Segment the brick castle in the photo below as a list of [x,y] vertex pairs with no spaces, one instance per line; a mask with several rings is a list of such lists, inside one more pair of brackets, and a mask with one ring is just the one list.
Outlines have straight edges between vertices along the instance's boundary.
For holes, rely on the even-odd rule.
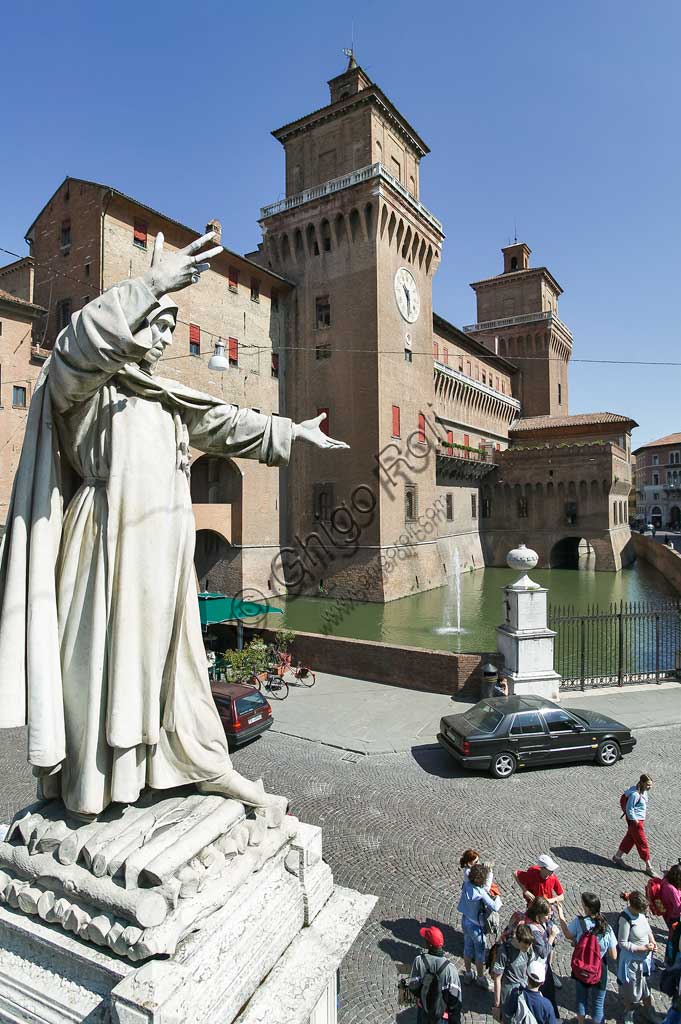
[[[608,412],[569,416],[568,371],[573,336],[557,314],[561,287],[547,268],[530,266],[531,249],[522,242],[504,247],[501,273],[472,284],[477,300],[476,324],[459,328],[432,311],[432,282],[442,257],[444,226],[420,201],[420,163],[429,147],[351,57],[346,71],[329,81],[330,103],[272,132],[286,153],[286,197],[261,209],[262,243],[247,256],[226,249],[197,285],[179,294],[180,320],[161,372],[233,403],[301,420],[324,410],[328,432],[350,443],[351,452],[295,451],[290,467],[277,472],[249,461],[223,460],[195,453],[191,484],[197,525],[196,569],[201,585],[231,594],[253,587],[263,594],[290,592],[386,601],[447,583],[456,553],[463,568],[503,564],[507,550],[524,540],[539,551],[541,565],[570,564],[582,539],[590,542],[598,569],[618,570],[629,557],[630,417]],[[163,231],[168,248],[181,248],[198,232],[105,184],[67,177],[27,229],[30,256],[0,269],[0,523],[4,522],[32,384],[58,333],[74,312],[116,282],[146,270],[156,232]],[[209,371],[208,360],[218,339],[224,343],[230,366],[224,374]]]

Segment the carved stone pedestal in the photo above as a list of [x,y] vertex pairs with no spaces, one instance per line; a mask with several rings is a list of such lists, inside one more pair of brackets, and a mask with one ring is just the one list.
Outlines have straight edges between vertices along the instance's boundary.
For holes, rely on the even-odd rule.
[[[375,903],[375,898],[334,886],[331,870],[322,858],[321,830],[289,816],[266,829],[236,804],[230,830],[210,843],[231,856],[213,861],[205,852],[178,869],[173,852],[148,858],[146,870],[126,889],[125,863],[88,880],[87,858],[71,865],[78,884],[74,892],[58,858],[60,847],[39,851],[39,837],[50,808],[38,812],[40,823],[27,825],[28,846],[16,830],[0,848],[0,1022],[34,1024],[86,1021],[90,1024],[278,1024],[334,1024],[336,971]],[[127,874],[130,881],[143,858],[138,849]],[[165,955],[149,952],[154,945],[172,951]],[[215,808],[210,803],[201,819],[204,823]],[[156,923],[131,922],[141,909],[142,918]],[[100,904],[105,899],[116,906],[105,911]],[[157,898],[162,896],[167,910],[164,916]],[[103,849],[93,840],[89,852]],[[61,856],[68,859],[73,842]],[[153,833],[140,850],[154,841]],[[182,879],[188,888],[181,896]]]
[[[498,651],[504,658],[505,673],[508,679],[510,693],[517,695],[529,694],[545,697],[555,701],[560,700],[559,686],[561,678],[554,668],[554,644],[556,633],[547,626],[547,589],[534,582],[525,574],[513,583],[503,588],[503,607],[504,621],[496,630]],[[510,567],[525,570],[533,568],[537,561],[536,553],[522,545],[508,554],[507,560]]]

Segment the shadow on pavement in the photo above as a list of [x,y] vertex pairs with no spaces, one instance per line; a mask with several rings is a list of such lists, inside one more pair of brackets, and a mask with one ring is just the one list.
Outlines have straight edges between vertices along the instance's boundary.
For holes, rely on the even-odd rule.
[[[613,868],[615,867],[611,858],[602,855],[596,852],[582,848],[573,846],[553,846],[551,850],[555,857],[572,863],[587,864]],[[622,874],[624,878],[629,872],[623,870]]]
[[420,767],[429,774],[444,778],[461,778],[468,777],[471,773],[459,767],[447,753],[437,744],[430,743],[411,747],[411,755]]
[[388,931],[392,932],[394,938],[382,938],[378,944],[381,949],[388,954],[397,965],[407,965],[407,970],[411,970],[411,965],[418,954],[424,951],[423,941],[419,934],[419,929],[424,926],[433,925],[439,927],[443,934],[445,942],[445,950],[450,954],[461,955],[463,948],[461,935],[450,926],[427,916],[420,920],[412,918],[402,918],[381,921],[381,925]]

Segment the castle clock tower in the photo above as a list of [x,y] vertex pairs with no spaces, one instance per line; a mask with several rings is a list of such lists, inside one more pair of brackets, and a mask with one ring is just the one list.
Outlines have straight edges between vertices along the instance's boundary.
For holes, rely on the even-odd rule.
[[[262,209],[263,258],[271,268],[296,283],[294,344],[280,358],[286,413],[297,420],[325,410],[329,433],[350,443],[350,452],[327,452],[296,448],[287,476],[286,573],[290,591],[382,601],[440,584],[444,579],[435,548],[415,537],[414,525],[435,499],[434,440],[431,432],[433,391],[432,278],[438,266],[443,238],[442,225],[419,201],[420,160],[429,150],[417,133],[351,56],[346,71],[329,82],[330,104],[272,132],[286,152],[286,198]],[[393,472],[379,472],[379,465],[395,467]]]

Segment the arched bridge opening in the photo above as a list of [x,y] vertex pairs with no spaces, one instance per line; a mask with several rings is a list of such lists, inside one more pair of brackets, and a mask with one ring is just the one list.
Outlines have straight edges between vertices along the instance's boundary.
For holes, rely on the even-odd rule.
[[550,568],[573,569],[596,569],[596,559],[594,547],[589,540],[578,536],[563,537],[552,546],[549,558],[549,564]]

